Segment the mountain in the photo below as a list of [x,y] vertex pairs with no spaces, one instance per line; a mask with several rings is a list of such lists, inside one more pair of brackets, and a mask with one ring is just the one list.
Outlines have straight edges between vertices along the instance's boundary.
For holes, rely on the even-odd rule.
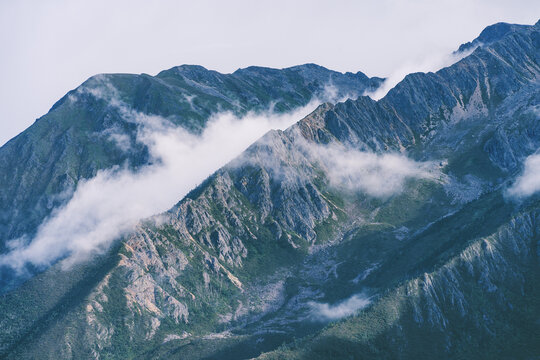
[[[146,358],[235,359],[259,357],[264,359],[397,358],[535,358],[539,356],[540,306],[537,285],[540,275],[538,226],[540,199],[538,194],[520,198],[510,195],[540,145],[539,96],[540,62],[540,22],[532,26],[494,24],[461,50],[476,50],[456,63],[435,73],[411,73],[378,102],[364,96],[334,104],[326,103],[285,131],[270,131],[229,164],[218,170],[167,212],[141,222],[132,233],[116,242],[109,252],[67,269],[58,263],[0,297],[0,353],[7,358]],[[253,79],[267,79],[266,71],[249,68],[238,72]],[[174,118],[159,106],[141,110]],[[219,83],[221,78],[208,77],[202,88]],[[364,82],[361,90],[374,85]],[[127,84],[125,93],[135,92]]]
[[[173,125],[182,127],[196,134],[202,132],[209,118],[216,113],[229,111],[238,116],[251,112],[267,111],[270,107],[277,113],[288,111],[305,105],[315,98],[357,96],[366,90],[375,88],[383,79],[370,78],[361,73],[338,73],[313,64],[307,64],[281,70],[258,67],[241,68],[232,74],[221,74],[199,66],[183,65],[164,71],[153,77],[148,75],[112,74],[94,76],[59,100],[48,113],[19,135],[0,148],[0,252],[5,252],[8,240],[20,238],[27,242],[38,226],[53,210],[67,203],[81,180],[92,178],[100,170],[127,165],[135,171],[152,161],[147,145],[136,138],[141,126],[121,112],[127,110],[153,116],[160,116]],[[8,286],[11,279],[8,272],[3,272],[0,281],[2,287]],[[111,99],[123,106],[112,106]]]

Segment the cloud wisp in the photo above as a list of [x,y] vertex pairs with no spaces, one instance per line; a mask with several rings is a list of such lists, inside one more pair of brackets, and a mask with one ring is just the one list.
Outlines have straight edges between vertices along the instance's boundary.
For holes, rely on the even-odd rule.
[[384,199],[404,191],[408,180],[419,179],[440,182],[446,182],[446,177],[441,170],[443,161],[415,161],[403,153],[394,152],[378,153],[354,148],[336,141],[328,144],[319,144],[306,140],[298,130],[294,128],[287,134],[281,134],[273,131],[257,141],[253,150],[236,159],[231,165],[237,169],[245,165],[259,166],[263,168],[279,183],[287,183],[295,186],[306,181],[310,181],[321,172],[332,187],[349,192],[360,192],[372,197]]
[[350,316],[369,305],[371,302],[370,298],[361,293],[359,294],[355,294],[344,300],[333,305],[327,303],[309,302],[308,304],[311,309],[311,318],[317,321],[333,321]]
[[[99,171],[95,177],[81,182],[69,202],[64,206],[56,210],[39,227],[35,236],[29,244],[23,239],[16,239],[9,242],[11,251],[0,257],[0,265],[9,266],[20,272],[24,272],[27,264],[39,267],[47,267],[59,259],[68,256],[71,260],[84,259],[94,252],[106,250],[112,242],[132,230],[140,220],[168,210],[186,194],[212,173],[230,161],[270,129],[284,129],[314,110],[321,101],[315,100],[303,107],[286,114],[277,114],[271,111],[264,113],[250,113],[239,119],[231,113],[220,113],[212,117],[201,135],[195,135],[180,127],[174,127],[166,119],[137,112],[125,106],[116,96],[114,89],[109,86],[85,90],[94,96],[105,99],[127,120],[138,124],[137,141],[148,147],[153,163],[135,172],[125,167],[120,167]],[[129,144],[120,133],[110,137],[117,141],[119,147],[129,151]],[[77,101],[76,95],[69,101]]]
[[425,179],[436,180],[442,175],[437,162],[433,161],[421,162],[415,161],[400,153],[386,153],[380,154],[348,148],[336,145],[317,146],[309,145],[309,153],[322,165],[331,185],[354,191],[360,191],[374,197],[383,198],[403,192],[407,179]]
[[519,175],[513,185],[507,190],[507,194],[513,197],[522,198],[530,196],[539,191],[540,191],[540,154],[533,154],[526,158],[524,165],[524,169],[521,175]]

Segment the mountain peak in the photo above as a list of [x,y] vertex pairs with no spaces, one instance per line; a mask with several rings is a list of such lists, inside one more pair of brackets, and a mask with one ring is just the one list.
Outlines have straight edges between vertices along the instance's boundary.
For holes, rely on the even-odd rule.
[[169,69],[162,71],[155,76],[159,78],[164,77],[174,74],[173,76],[185,76],[189,78],[197,78],[206,77],[212,74],[218,74],[218,71],[210,70],[201,65],[197,65],[183,64],[184,65],[175,66]]
[[463,44],[459,47],[458,52],[464,51],[469,49],[475,46],[487,45],[497,41],[501,39],[509,33],[527,27],[527,25],[523,25],[511,24],[503,22],[501,22],[488,26],[483,30],[477,38],[470,42]]
[[523,27],[521,25],[517,25],[501,22],[494,24],[487,27],[482,31],[476,40],[485,44],[493,42],[499,40],[508,33],[514,30],[519,27]]
[[[251,66],[227,75],[195,65],[176,66],[156,76],[116,74],[95,77],[19,136],[0,149],[0,358],[127,358],[258,359],[415,358],[536,358],[540,351],[538,240],[540,229],[540,191],[533,178],[538,169],[540,86],[540,33],[537,27],[498,23],[487,28],[467,45],[474,54],[436,72],[409,74],[380,100],[359,95],[380,85],[381,79],[333,71],[310,63],[280,70]],[[298,110],[315,99],[343,99],[324,104],[301,120]],[[274,114],[294,124],[285,130],[272,130]],[[176,205],[164,213],[168,202]]]

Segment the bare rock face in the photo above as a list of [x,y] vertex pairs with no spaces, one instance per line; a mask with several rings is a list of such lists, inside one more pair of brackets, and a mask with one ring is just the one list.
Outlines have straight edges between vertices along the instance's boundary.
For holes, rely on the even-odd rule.
[[[198,66],[182,65],[163,71],[156,76],[123,74],[103,74],[92,77],[58,101],[47,114],[40,118],[28,129],[0,148],[0,251],[5,252],[6,241],[33,233],[46,216],[55,208],[64,204],[70,199],[79,181],[94,177],[98,171],[128,164],[134,170],[151,162],[147,146],[137,142],[138,125],[125,119],[121,111],[112,104],[120,99],[130,110],[153,116],[160,116],[166,121],[195,133],[201,132],[211,116],[219,112],[228,111],[240,116],[250,111],[265,111],[272,107],[277,114],[307,105],[312,99],[360,95],[364,90],[376,88],[383,80],[378,78],[369,78],[360,72],[343,74],[312,64],[307,64],[280,70],[258,67],[239,70],[232,74],[223,74]],[[95,95],[112,90],[116,97],[109,99]],[[2,279],[1,287],[7,285],[7,274]],[[120,146],[115,137],[124,139]],[[334,93],[328,94],[330,84]]]
[[[495,26],[469,45],[479,47],[456,64],[434,73],[409,75],[379,102],[364,96],[336,104],[326,103],[285,131],[270,131],[225,167],[218,170],[167,212],[143,221],[108,253],[64,275],[55,266],[0,300],[0,328],[6,329],[0,339],[0,354],[17,358],[33,358],[38,350],[50,357],[60,352],[64,358],[169,358],[173,355],[182,358],[279,358],[306,359],[364,357],[371,358],[536,358],[540,352],[538,345],[539,216],[538,195],[516,201],[505,191],[522,171],[524,159],[540,147],[539,109],[540,33],[537,26]],[[323,70],[311,65],[282,71],[258,68],[244,69],[227,76],[198,67],[176,67],[153,78],[122,78],[125,93],[134,95],[133,108],[168,116],[178,123],[185,114],[172,105],[189,108],[191,129],[200,129],[209,114],[204,104],[239,104],[238,114],[266,103],[267,94],[284,110],[307,99],[300,90],[307,86],[312,94],[321,89],[319,82],[306,84],[305,78]],[[330,181],[329,167],[321,162],[314,149],[333,147],[379,154],[397,153],[418,161],[435,162],[437,177],[407,179],[400,190],[387,196],[376,196],[363,190],[340,187]],[[183,96],[193,93],[208,100],[201,105],[174,101],[176,95],[160,91],[163,82],[176,85]],[[107,125],[116,119],[91,97],[82,99]],[[30,300],[34,294],[44,294],[47,287],[59,290],[36,305]],[[238,81],[248,89],[239,94],[226,85]],[[35,313],[16,312],[18,302]],[[68,185],[83,177],[79,175],[62,181]],[[53,112],[39,123],[54,123]],[[144,149],[139,149],[139,163],[144,164]],[[10,147],[26,148],[15,140]],[[31,154],[33,168],[40,162]],[[24,178],[23,187],[29,186],[31,178]],[[63,101],[54,110],[65,110]],[[285,93],[295,100],[287,104]],[[13,219],[3,218],[9,228]],[[99,168],[88,165],[91,173]]]

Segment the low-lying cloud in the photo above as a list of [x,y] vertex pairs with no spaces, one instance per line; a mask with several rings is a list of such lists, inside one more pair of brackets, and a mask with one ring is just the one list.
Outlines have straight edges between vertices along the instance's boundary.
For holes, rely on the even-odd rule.
[[387,153],[379,154],[371,152],[355,150],[336,145],[329,145],[325,146],[309,146],[309,151],[323,167],[331,185],[355,191],[360,191],[374,197],[383,198],[402,192],[407,179],[430,179],[434,180],[442,175],[437,162],[432,161],[424,162],[417,162],[400,153]]
[[353,296],[341,302],[332,305],[325,303],[309,302],[308,304],[311,309],[311,315],[314,320],[321,321],[331,321],[350,316],[369,305],[371,302],[370,298],[362,294],[354,294]]
[[[231,113],[221,113],[212,117],[201,135],[195,135],[180,127],[174,127],[166,119],[137,112],[123,105],[109,85],[98,89],[86,89],[94,96],[105,99],[127,120],[138,124],[137,142],[143,143],[148,147],[153,163],[135,172],[125,167],[120,167],[99,171],[94,178],[80,182],[70,201],[64,206],[56,210],[39,227],[35,236],[29,244],[23,239],[16,239],[9,242],[10,252],[0,257],[0,265],[9,266],[22,273],[28,263],[38,267],[45,267],[66,256],[72,259],[85,259],[90,253],[107,249],[113,241],[131,231],[140,220],[168,210],[186,194],[216,170],[223,166],[270,129],[282,129],[291,125],[315,109],[321,101],[315,100],[303,107],[286,114],[279,114],[269,111],[265,113],[250,113],[239,119]],[[105,135],[117,142],[119,148],[129,151],[130,143],[127,137],[113,129]],[[76,96],[72,96],[69,101],[77,101]]]
[[[250,113],[240,118],[229,112],[217,114],[210,119],[202,134],[196,135],[180,127],[173,126],[167,119],[138,112],[122,103],[115,89],[104,78],[100,86],[81,90],[105,101],[127,121],[136,123],[138,127],[136,141],[148,147],[152,162],[136,171],[121,166],[99,171],[94,178],[81,181],[69,202],[56,210],[39,226],[33,239],[18,238],[8,242],[10,252],[0,257],[0,265],[9,266],[22,273],[28,264],[44,268],[65,257],[69,257],[68,265],[87,258],[90,253],[106,251],[113,241],[132,231],[140,220],[168,210],[212,173],[232,160],[269,130],[287,128],[315,109],[322,101],[335,100],[335,95],[330,91],[321,99],[316,99],[304,107],[285,114],[276,114],[271,110],[259,113]],[[435,178],[434,163],[415,162],[400,154],[378,154],[348,149],[335,145],[326,146],[301,144],[311,157],[322,164],[332,185],[365,192],[376,197],[385,197],[402,191],[405,181],[410,178]],[[118,128],[111,128],[100,135],[113,140],[123,151],[132,151],[132,140]],[[76,94],[70,96],[70,101],[79,101]]]
[[522,173],[516,180],[512,186],[506,191],[508,195],[520,198],[530,196],[539,191],[540,191],[540,154],[533,154],[526,158],[524,165],[524,169]]
[[[270,133],[257,141],[255,151],[249,152],[235,160],[233,166],[255,165],[264,168],[278,182],[292,185],[309,181],[321,171],[324,175],[330,186],[347,191],[364,193],[370,196],[383,199],[404,192],[408,180],[419,179],[441,182],[446,182],[446,177],[441,171],[441,161],[416,161],[408,158],[406,154],[396,152],[378,153],[370,151],[356,149],[338,142],[323,145],[311,142],[305,139],[298,130],[293,128],[287,135],[280,134],[276,132]],[[316,164],[317,170],[312,166]]]
[[420,72],[433,72],[449,66],[459,61],[473,52],[477,47],[472,47],[474,48],[459,52],[457,51],[450,54],[435,54],[416,63],[412,63],[406,64],[400,67],[395,71],[390,74],[378,88],[372,91],[366,91],[363,95],[371,97],[374,100],[378,100],[382,98],[394,87],[400,82],[409,74]]

